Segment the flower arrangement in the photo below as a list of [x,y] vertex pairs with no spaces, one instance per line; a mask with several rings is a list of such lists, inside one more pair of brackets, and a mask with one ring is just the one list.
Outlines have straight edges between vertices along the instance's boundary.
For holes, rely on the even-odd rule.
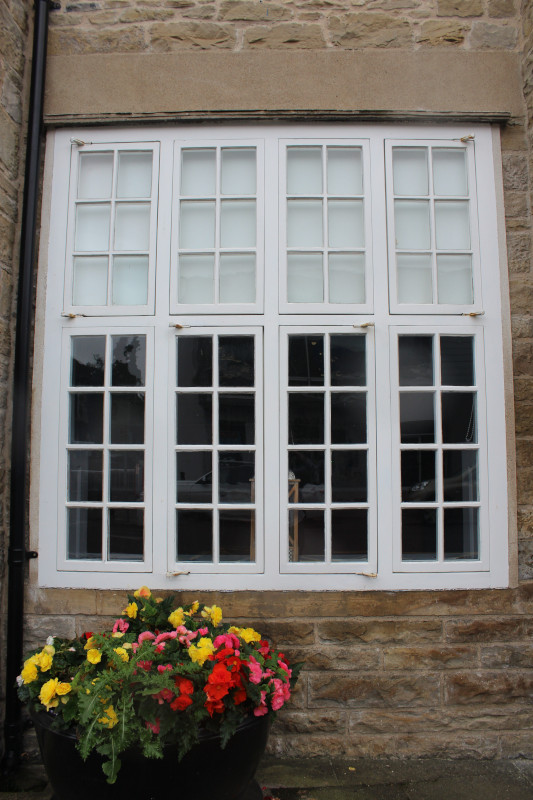
[[290,667],[284,654],[273,650],[255,629],[232,626],[222,621],[222,610],[216,606],[201,606],[198,602],[176,607],[174,598],[154,598],[148,587],[144,586],[128,597],[128,603],[110,630],[99,633],[88,632],[73,640],[49,637],[45,646],[28,656],[18,680],[19,697],[36,711],[45,711],[54,717],[54,727],[65,729],[73,726],[77,727],[78,748],[84,760],[93,750],[104,756],[103,769],[109,783],[114,783],[120,768],[119,754],[131,746],[138,746],[146,757],[161,759],[165,745],[176,744],[180,759],[193,746],[202,729],[219,734],[223,748],[244,718],[250,715],[260,716],[278,711],[289,698],[301,665]]

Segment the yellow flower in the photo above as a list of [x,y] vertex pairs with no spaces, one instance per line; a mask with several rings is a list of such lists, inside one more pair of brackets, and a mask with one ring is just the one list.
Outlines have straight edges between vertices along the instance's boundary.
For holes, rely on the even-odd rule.
[[191,615],[195,614],[198,610],[199,606],[199,602],[198,601],[194,601],[191,606],[189,611],[188,614]]
[[126,649],[132,649],[132,643],[130,642],[126,642],[123,644],[123,648]]
[[129,618],[134,619],[137,617],[138,609],[138,605],[134,602],[129,604],[128,605],[122,612],[124,614],[125,612]]
[[190,657],[192,661],[202,666],[209,656],[213,653],[215,648],[211,639],[207,637],[203,637],[199,640],[198,645],[191,645],[188,651]]
[[214,605],[210,607],[205,606],[201,613],[202,616],[207,619],[209,618],[214,626],[217,627],[222,620],[222,609]]
[[149,588],[145,586],[141,586],[138,590],[134,592],[134,597],[139,598],[150,598],[151,594],[151,592]]
[[34,662],[32,662],[30,658],[25,662],[21,673],[21,677],[24,683],[28,684],[34,681],[37,677],[37,668]]
[[87,641],[84,647],[85,650],[89,650],[95,647],[96,643],[95,638],[91,636]]
[[52,656],[55,654],[55,647],[51,645],[47,645],[43,648],[43,652],[44,652]]
[[116,631],[118,632],[112,633],[112,638],[121,638],[124,636],[124,632],[120,632]]
[[170,614],[168,618],[168,622],[176,628],[179,626],[184,624],[184,614],[183,610],[180,606]]
[[162,602],[163,602],[163,598],[161,597],[157,597],[159,598],[155,598],[155,602],[158,604]]
[[114,727],[118,722],[118,717],[112,705],[110,705],[104,709],[104,716],[98,719],[99,722],[105,725],[110,729]]
[[114,648],[114,652],[118,654],[122,660],[122,661],[126,662],[129,661],[129,656],[126,650],[122,647],[116,647],[118,648]]
[[56,696],[58,687],[60,682],[56,677],[46,682],[41,688],[39,696],[41,703],[45,706],[47,711],[53,707],[57,707],[59,702]]
[[62,696],[67,694],[71,691],[71,687],[70,683],[64,682],[60,682],[57,686],[56,691],[57,695]]
[[242,628],[234,626],[231,626],[227,632],[232,633],[240,637],[244,642],[248,643],[261,640],[261,635],[256,631],[252,628]]
[[98,664],[101,660],[102,656],[99,650],[95,649],[90,649],[87,654],[87,659],[90,663],[94,664]]
[[41,672],[47,671],[51,668],[53,661],[52,656],[47,652],[43,651],[40,655],[39,665]]

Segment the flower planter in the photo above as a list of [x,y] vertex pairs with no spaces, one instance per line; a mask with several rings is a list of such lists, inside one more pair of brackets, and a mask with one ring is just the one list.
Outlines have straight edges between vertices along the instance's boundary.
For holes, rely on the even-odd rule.
[[61,732],[51,729],[52,718],[45,713],[32,713],[43,761],[54,792],[54,800],[144,800],[261,800],[263,794],[253,777],[266,745],[270,722],[269,715],[246,718],[223,750],[220,746],[220,737],[209,733],[200,733],[200,741],[178,762],[176,748],[165,747],[163,759],[146,759],[139,751],[129,750],[120,755],[122,765],[115,785],[108,784],[102,771],[102,759],[94,753],[84,762],[76,748],[75,732]]

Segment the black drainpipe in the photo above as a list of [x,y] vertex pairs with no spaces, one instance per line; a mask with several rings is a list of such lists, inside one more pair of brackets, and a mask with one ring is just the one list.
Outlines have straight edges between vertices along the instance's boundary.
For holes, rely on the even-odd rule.
[[28,432],[28,415],[31,386],[30,364],[35,248],[35,239],[39,188],[46,51],[47,47],[48,0],[36,0],[35,7],[33,49],[21,232],[14,367],[11,458],[10,529],[8,557],[8,608],[7,631],[5,732],[5,751],[3,771],[9,771],[18,764],[22,746],[22,726],[21,707],[16,692],[16,677],[20,673],[23,645],[23,612],[26,559],[37,555],[26,551],[26,543]]

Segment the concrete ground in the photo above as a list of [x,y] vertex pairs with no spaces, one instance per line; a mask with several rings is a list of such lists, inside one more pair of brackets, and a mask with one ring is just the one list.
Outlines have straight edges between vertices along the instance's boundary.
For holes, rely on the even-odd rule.
[[[426,759],[407,761],[394,760],[298,759],[280,759],[265,756],[256,777],[263,791],[264,800],[533,800],[533,760],[497,761]],[[23,764],[16,775],[0,778],[0,800],[52,800],[52,793],[41,765],[33,763]]]

